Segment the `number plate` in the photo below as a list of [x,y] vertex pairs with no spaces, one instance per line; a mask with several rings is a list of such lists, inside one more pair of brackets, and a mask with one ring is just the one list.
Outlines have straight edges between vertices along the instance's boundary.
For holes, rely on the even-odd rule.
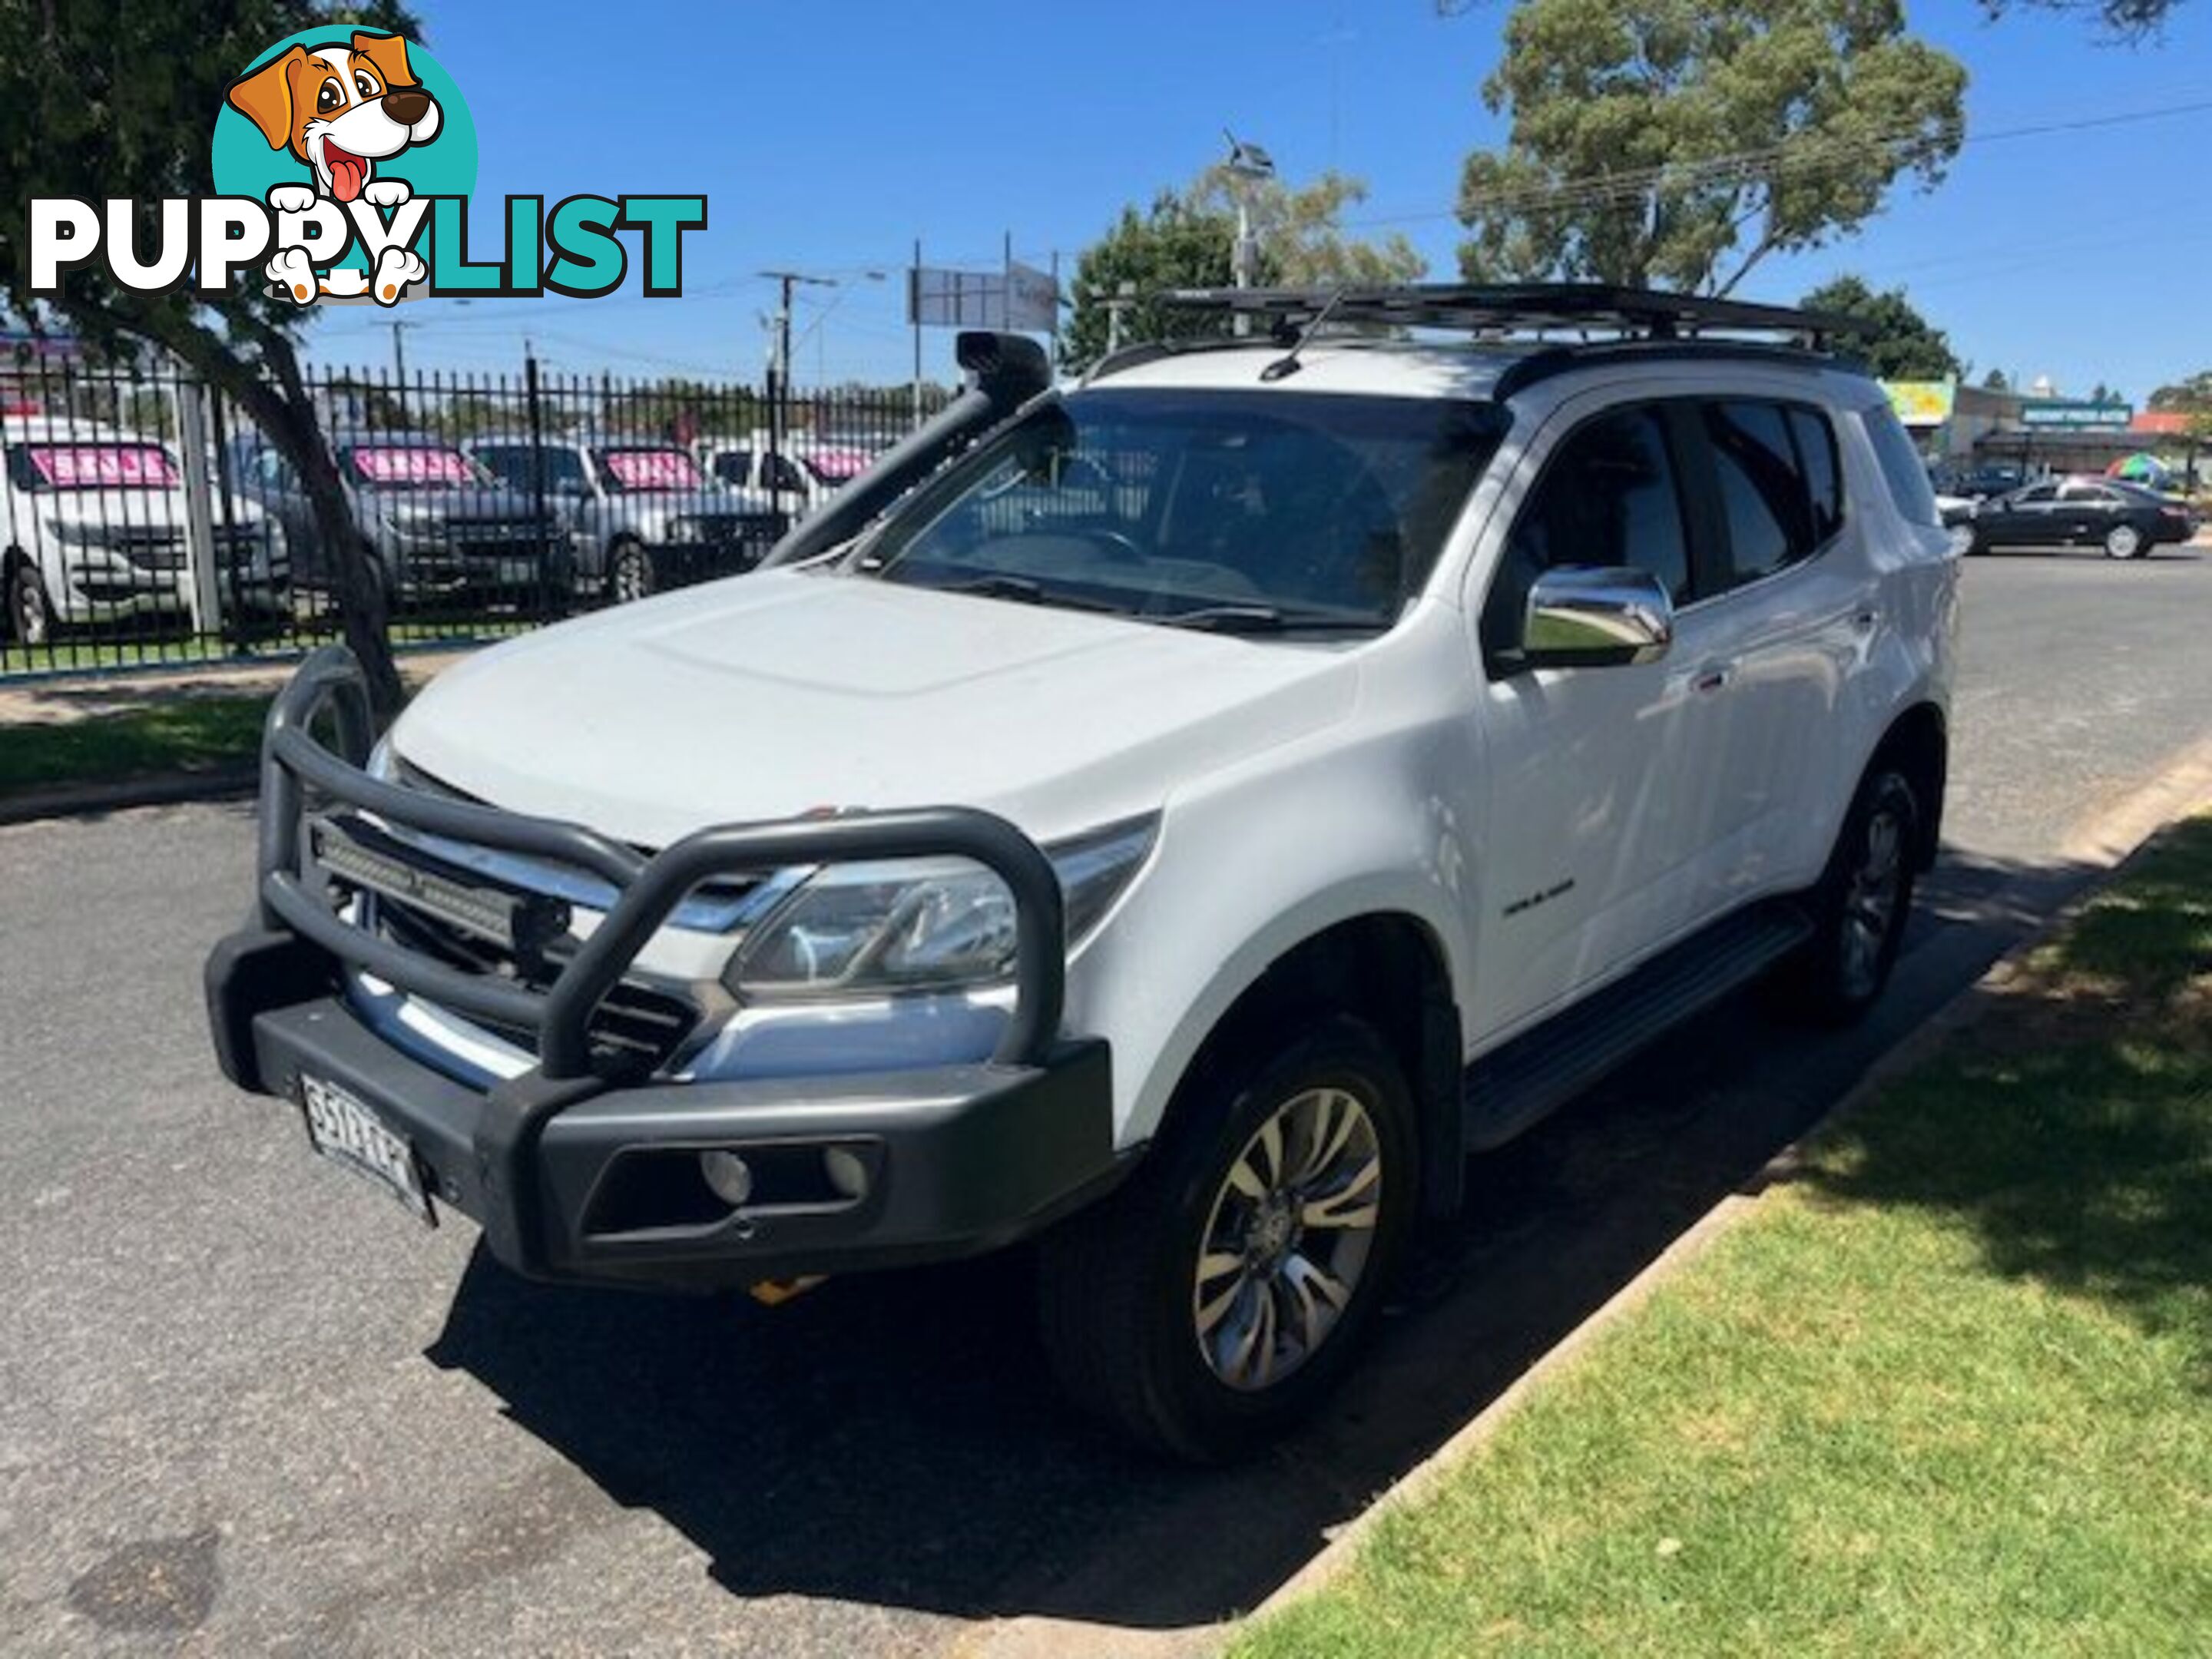
[[340,1086],[323,1079],[304,1076],[301,1079],[301,1102],[311,1145],[317,1152],[377,1185],[427,1225],[435,1225],[435,1219],[413,1150],[406,1140],[389,1129],[363,1102]]

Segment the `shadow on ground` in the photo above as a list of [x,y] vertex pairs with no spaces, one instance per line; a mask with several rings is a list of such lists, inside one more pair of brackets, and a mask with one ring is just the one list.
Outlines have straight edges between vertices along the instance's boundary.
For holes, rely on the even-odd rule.
[[1026,1261],[1018,1255],[954,1268],[837,1281],[781,1310],[545,1289],[513,1279],[479,1249],[430,1358],[481,1378],[514,1417],[623,1503],[653,1509],[708,1555],[715,1578],[738,1595],[799,1594],[972,1618],[1035,1614],[1146,1629],[1192,1626],[1255,1607],[1313,1553],[1331,1528],[1448,1437],[1850,1089],[1875,1058],[1978,974],[2091,873],[2081,868],[1952,860],[1936,872],[1891,996],[1861,1030],[1814,1035],[1772,1024],[1741,998],[1667,1040],[1547,1125],[1471,1166],[1468,1219],[1431,1292],[1386,1321],[1375,1352],[1322,1421],[1261,1461],[1225,1473],[1169,1468],[1126,1455],[1068,1416],[1055,1396],[1031,1329]]

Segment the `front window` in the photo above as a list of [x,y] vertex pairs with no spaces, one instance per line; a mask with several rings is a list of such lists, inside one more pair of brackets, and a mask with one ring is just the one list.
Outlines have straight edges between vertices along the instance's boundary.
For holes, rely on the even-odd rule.
[[596,453],[600,471],[613,489],[623,490],[694,490],[704,488],[706,482],[692,458],[682,449],[669,447],[603,449]]
[[169,453],[158,444],[101,442],[98,443],[36,443],[11,446],[7,453],[9,474],[18,487],[31,489],[141,489],[167,490],[179,487],[181,478]]
[[468,460],[458,451],[434,446],[364,444],[352,447],[346,453],[347,463],[356,480],[380,488],[439,489],[470,485],[477,481]]
[[1457,401],[1286,392],[1129,390],[1088,392],[1035,409],[928,487],[865,548],[861,568],[893,581],[1228,631],[1373,631],[1389,627],[1422,586],[1504,425],[1495,406]]

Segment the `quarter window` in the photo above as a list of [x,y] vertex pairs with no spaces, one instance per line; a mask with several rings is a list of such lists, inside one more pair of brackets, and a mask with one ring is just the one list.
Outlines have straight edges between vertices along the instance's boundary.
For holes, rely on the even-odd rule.
[[1886,402],[1863,410],[1861,416],[1893,501],[1899,514],[1910,524],[1940,527],[1941,517],[1923,462],[1890,405]]

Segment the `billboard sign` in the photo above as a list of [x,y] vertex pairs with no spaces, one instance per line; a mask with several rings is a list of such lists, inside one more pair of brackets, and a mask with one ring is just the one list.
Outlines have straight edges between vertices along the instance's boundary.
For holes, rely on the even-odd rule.
[[1900,422],[1909,428],[1929,428],[1942,425],[1951,418],[1955,403],[1956,382],[1947,380],[1936,381],[1882,381],[1883,387]]

